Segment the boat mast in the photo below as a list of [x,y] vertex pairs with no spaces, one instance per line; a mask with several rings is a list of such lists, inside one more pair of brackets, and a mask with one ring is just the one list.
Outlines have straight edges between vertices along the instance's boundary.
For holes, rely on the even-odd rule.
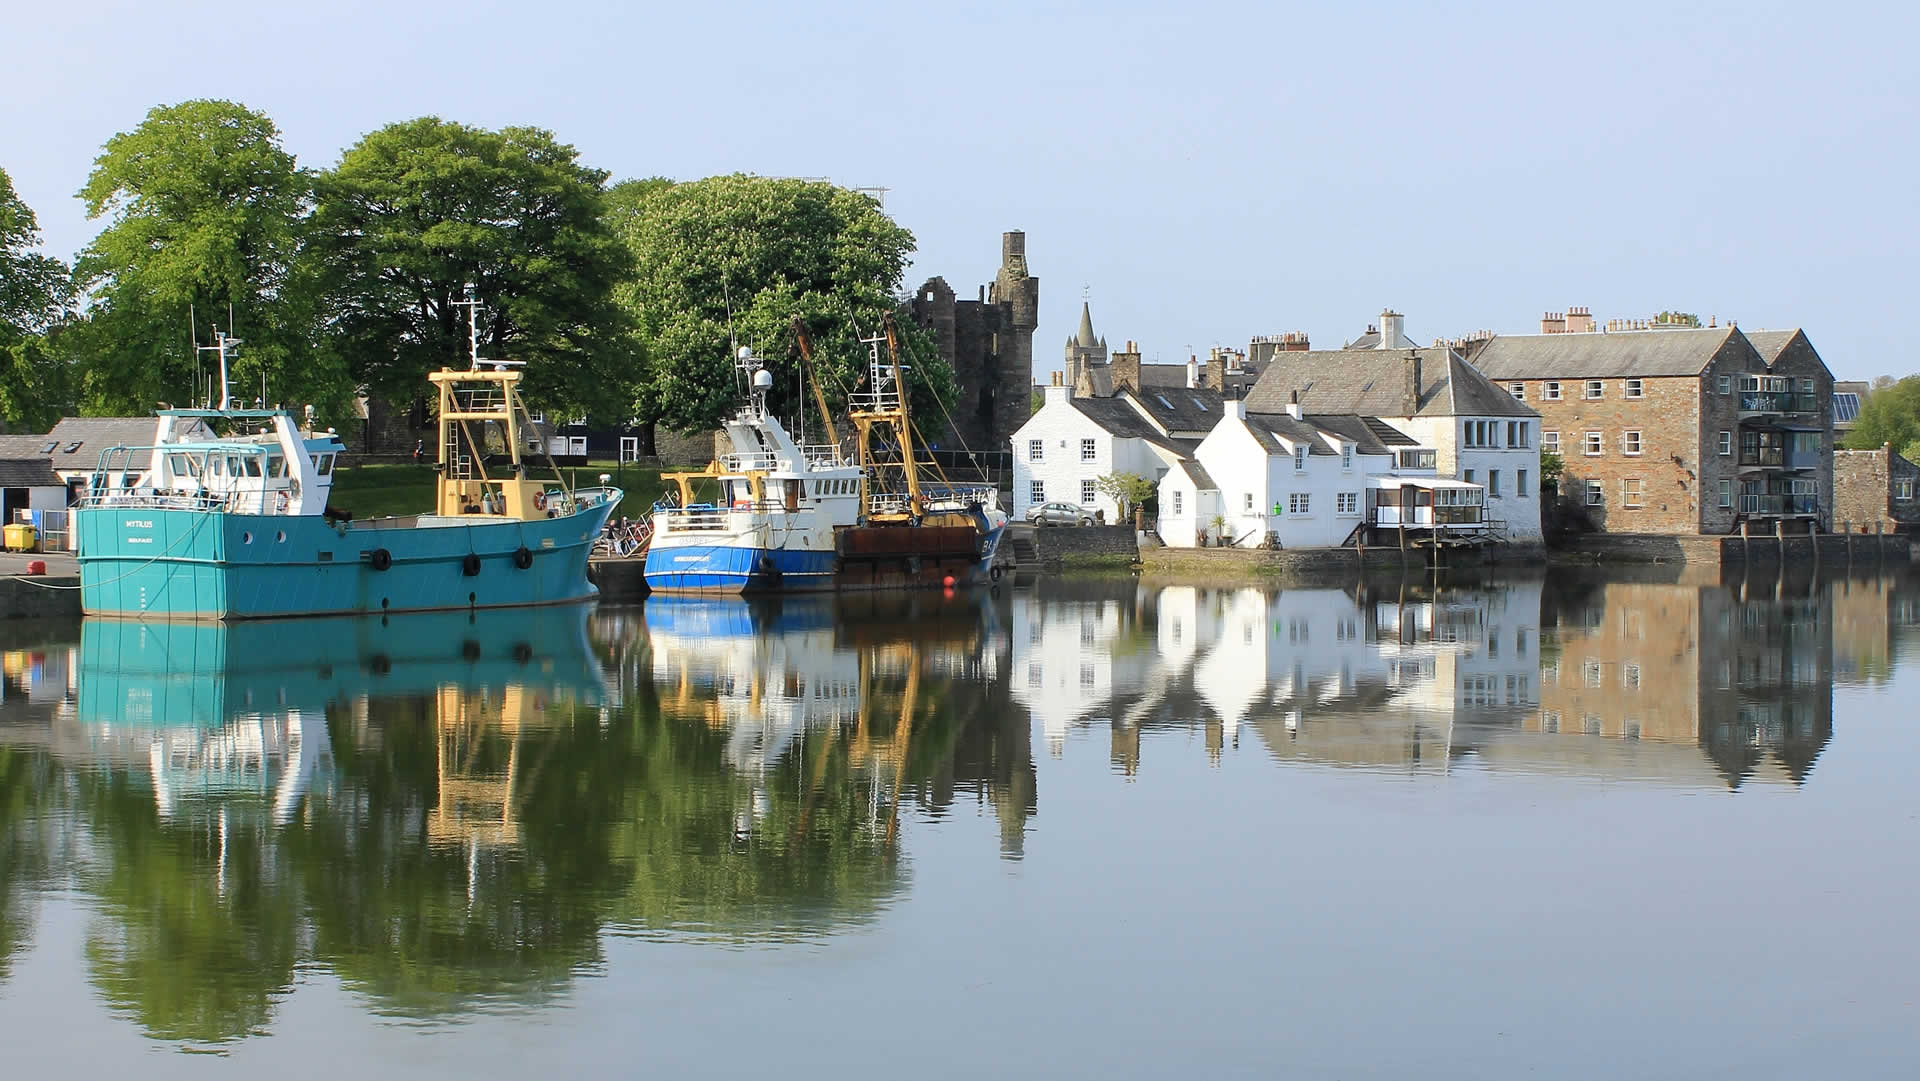
[[[899,331],[889,314],[883,320],[884,336],[860,340],[869,346],[869,392],[858,396],[859,406],[850,414],[858,432],[858,455],[869,489],[869,519],[881,522],[915,522],[924,514],[910,422],[907,412],[904,376],[905,367],[900,362]],[[881,474],[881,466],[874,456],[871,440],[875,427],[891,430],[900,454],[900,466],[905,482],[905,508],[889,506],[884,510],[873,513],[873,483]],[[881,359],[878,347],[881,342],[887,343],[888,355],[885,361]],[[891,496],[899,493],[880,493]]]
[[811,388],[815,402],[824,423],[829,443],[835,447],[835,460],[838,460],[839,438],[822,388],[812,364],[812,352],[810,339],[803,321],[797,314],[792,320],[792,324],[805,378]]
[[212,351],[218,354],[220,390],[220,395],[217,409],[224,411],[230,409],[229,370],[229,353],[232,348],[243,343],[242,339],[230,337],[215,327],[215,344],[211,346],[195,346],[197,352],[205,352]]

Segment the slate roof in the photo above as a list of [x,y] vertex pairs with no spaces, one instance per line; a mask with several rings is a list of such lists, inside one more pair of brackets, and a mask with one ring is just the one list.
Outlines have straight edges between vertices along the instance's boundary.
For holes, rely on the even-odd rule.
[[1193,483],[1197,491],[1219,491],[1218,486],[1203,467],[1196,461],[1190,458],[1184,458],[1177,464]]
[[1360,418],[1380,443],[1387,447],[1406,446],[1418,446],[1420,442],[1378,418],[1369,416]]
[[1472,362],[1492,380],[1699,376],[1726,343],[1741,332],[1731,326],[1673,330],[1496,336],[1477,349]]
[[[1303,411],[1317,415],[1344,414],[1379,417],[1418,416],[1538,416],[1535,411],[1496,386],[1480,372],[1446,347],[1414,350],[1323,350],[1277,353],[1246,398],[1249,412],[1283,412],[1293,393],[1298,390]],[[1422,362],[1418,402],[1409,415],[1405,398],[1408,358],[1416,353]]]
[[1189,453],[1197,444],[1191,441],[1176,439],[1163,434],[1144,418],[1126,401],[1120,398],[1074,398],[1069,401],[1079,411],[1111,435],[1123,438],[1137,438],[1184,454]]
[[1296,420],[1287,414],[1271,414],[1250,412],[1246,416],[1247,426],[1270,454],[1288,453],[1276,437],[1283,437],[1295,443],[1307,443],[1310,456],[1337,456],[1337,452],[1329,446],[1318,428],[1305,420]]
[[1145,390],[1134,396],[1139,405],[1160,425],[1170,431],[1209,431],[1217,424],[1224,412],[1221,393],[1213,389],[1187,388],[1183,385],[1177,388],[1159,387]]
[[[1377,329],[1371,329],[1345,345],[1343,350],[1363,350],[1379,348],[1382,336],[1381,332]],[[1402,331],[1398,345],[1399,349],[1418,348],[1417,344]]]
[[41,444],[56,443],[51,453],[52,468],[61,471],[89,471],[98,465],[100,451],[115,445],[143,446],[152,444],[157,431],[156,417],[113,417],[63,418],[44,438]]
[[[1358,453],[1370,455],[1385,455],[1390,453],[1389,446],[1376,432],[1373,425],[1379,423],[1389,431],[1394,430],[1377,419],[1348,414],[1340,415],[1303,414],[1303,420],[1323,431],[1328,432],[1354,443]],[[1413,441],[1395,431],[1396,436],[1408,443]]]
[[1143,363],[1140,368],[1140,380],[1143,388],[1151,386],[1156,388],[1171,387],[1185,389],[1187,385],[1187,368],[1185,364]]
[[1754,330],[1744,332],[1745,336],[1759,354],[1771,365],[1781,354],[1790,342],[1801,333],[1799,327],[1783,330]]
[[0,435],[0,487],[59,487],[64,484],[51,470],[48,457],[42,450],[49,437],[34,435]]

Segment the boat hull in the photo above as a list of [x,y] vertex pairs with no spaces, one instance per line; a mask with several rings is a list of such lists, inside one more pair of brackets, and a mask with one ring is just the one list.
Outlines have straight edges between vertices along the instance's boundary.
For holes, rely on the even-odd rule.
[[948,528],[856,528],[839,530],[834,550],[772,548],[742,544],[677,544],[658,536],[647,556],[645,575],[650,592],[669,594],[774,593],[928,588],[971,585],[986,582],[1005,527],[995,527],[984,534]]
[[597,594],[585,575],[588,553],[612,506],[602,503],[564,518],[478,522],[467,519],[393,519],[340,525],[315,516],[251,515],[186,509],[100,506],[75,510],[83,609],[87,615],[171,619],[251,619],[559,604],[589,600]]

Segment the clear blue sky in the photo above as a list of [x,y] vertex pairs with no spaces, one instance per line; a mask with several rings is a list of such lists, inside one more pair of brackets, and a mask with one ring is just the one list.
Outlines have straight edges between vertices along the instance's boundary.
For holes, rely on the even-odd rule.
[[1044,300],[1036,366],[1056,364],[1088,287],[1099,332],[1168,361],[1256,334],[1305,329],[1317,344],[1336,345],[1393,305],[1418,341],[1480,328],[1531,333],[1541,311],[1584,303],[1602,320],[1679,307],[1757,327],[1803,326],[1840,377],[1912,373],[1915,308],[1920,19],[1912,5],[1619,3],[1545,14],[1532,5],[923,4],[617,5],[555,1],[539,4],[273,4],[31,3],[5,16],[9,70],[0,91],[0,162],[40,218],[50,252],[68,258],[94,231],[75,197],[102,143],[156,105],[202,96],[235,99],[272,116],[304,165],[325,166],[369,129],[426,113],[481,125],[533,124],[551,129],[616,178],[750,172],[891,187],[886,208],[920,240],[908,286],[940,273],[964,296],[992,277],[1002,229],[1023,228]]

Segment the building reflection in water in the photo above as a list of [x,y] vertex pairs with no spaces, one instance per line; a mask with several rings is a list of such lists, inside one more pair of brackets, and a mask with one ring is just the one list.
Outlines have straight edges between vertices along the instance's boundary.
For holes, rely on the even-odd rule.
[[1898,627],[1913,623],[1913,587],[1898,579],[1788,577],[1728,585],[1633,581],[1557,572],[1547,577],[1474,585],[1419,583],[1312,589],[1047,584],[1012,601],[1012,696],[1029,709],[1051,755],[1062,755],[1074,729],[1107,727],[1114,766],[1129,777],[1141,768],[1141,734],[1159,727],[1204,729],[1206,752],[1215,762],[1251,728],[1276,760],[1432,772],[1469,760],[1489,768],[1719,787],[1758,782],[1802,783],[1832,734],[1832,679],[1885,679]]

